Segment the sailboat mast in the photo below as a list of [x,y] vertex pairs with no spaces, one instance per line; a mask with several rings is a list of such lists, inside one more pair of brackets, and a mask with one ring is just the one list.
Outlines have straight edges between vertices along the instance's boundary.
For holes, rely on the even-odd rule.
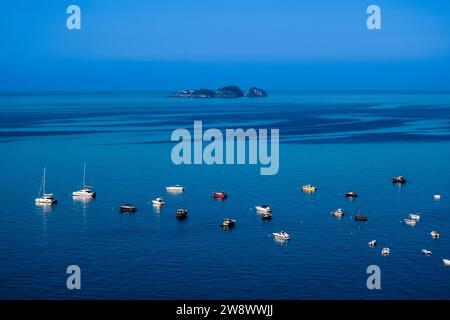
[[45,195],[46,178],[46,167],[44,167],[43,183],[43,195]]
[[84,166],[83,179],[83,187],[86,188],[86,162],[84,162]]

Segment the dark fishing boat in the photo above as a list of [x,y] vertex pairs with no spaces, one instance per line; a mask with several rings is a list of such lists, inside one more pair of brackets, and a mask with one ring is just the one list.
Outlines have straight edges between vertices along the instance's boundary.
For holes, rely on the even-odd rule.
[[405,177],[403,176],[397,176],[392,178],[392,182],[398,184],[402,184],[406,182],[407,181]]
[[120,208],[120,212],[136,212],[137,210],[138,209],[134,206],[130,204],[124,204],[126,205],[121,205]]
[[188,213],[188,210],[184,209],[178,209],[176,213],[176,217],[180,219],[186,218]]
[[225,218],[221,224],[222,227],[225,228],[230,228],[235,226],[235,224],[236,220],[232,220],[228,218]]
[[356,192],[350,191],[352,192],[346,192],[345,195],[347,198],[356,198],[358,196]]
[[267,220],[272,220],[272,214],[270,213],[265,213],[263,214],[262,214],[261,218],[263,219],[261,220],[269,221]]
[[354,218],[355,221],[368,221],[368,217],[359,213],[355,215]]

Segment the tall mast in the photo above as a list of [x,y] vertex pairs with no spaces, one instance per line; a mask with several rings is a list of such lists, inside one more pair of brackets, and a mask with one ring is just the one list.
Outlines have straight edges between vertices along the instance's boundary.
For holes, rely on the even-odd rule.
[[84,162],[84,166],[83,181],[83,187],[86,188],[86,162]]
[[43,183],[43,195],[45,195],[45,191],[46,179],[46,167],[44,167]]

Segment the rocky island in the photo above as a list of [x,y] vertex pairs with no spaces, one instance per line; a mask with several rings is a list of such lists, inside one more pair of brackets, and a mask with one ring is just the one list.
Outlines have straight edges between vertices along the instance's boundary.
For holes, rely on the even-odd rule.
[[249,89],[246,94],[247,97],[266,97],[268,96],[266,92],[259,88],[253,87]]
[[233,98],[248,97],[252,98],[259,97],[267,97],[267,93],[263,90],[259,88],[253,87],[248,90],[245,94],[238,86],[230,85],[217,89],[216,91],[208,89],[186,89],[170,94],[169,93],[169,97],[182,98]]

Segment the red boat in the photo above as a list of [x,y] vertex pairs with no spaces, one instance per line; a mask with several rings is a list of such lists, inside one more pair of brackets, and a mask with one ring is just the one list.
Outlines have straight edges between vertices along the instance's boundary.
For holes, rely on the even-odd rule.
[[224,192],[223,191],[221,192],[215,192],[213,193],[213,197],[217,199],[225,199],[229,196]]
[[354,218],[355,221],[368,221],[368,217],[363,215],[359,213],[355,215]]

